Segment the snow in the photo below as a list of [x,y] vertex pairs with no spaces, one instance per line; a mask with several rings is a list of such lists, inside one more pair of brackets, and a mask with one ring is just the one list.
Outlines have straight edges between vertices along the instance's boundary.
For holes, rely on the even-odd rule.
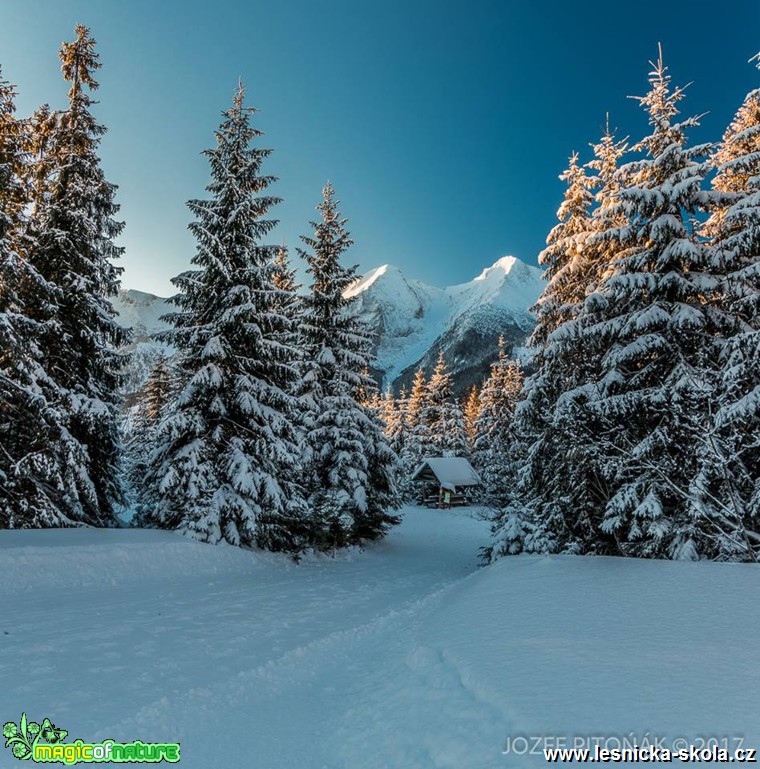
[[386,265],[371,271],[357,281],[346,294],[357,299],[356,312],[381,332],[374,366],[385,373],[386,382],[393,382],[403,370],[418,363],[437,341],[452,333],[465,334],[470,327],[483,328],[504,327],[505,323],[513,323],[527,332],[534,325],[529,309],[536,302],[544,287],[541,270],[526,264],[511,256],[505,256],[467,283],[441,288],[406,278],[398,267]]
[[160,320],[161,316],[176,311],[177,308],[170,304],[166,299],[141,291],[131,289],[120,291],[113,301],[114,308],[117,312],[119,323],[125,327],[133,329],[138,340],[168,328],[168,324]]
[[760,571],[756,566],[586,557],[512,557],[478,569],[477,550],[488,541],[488,528],[471,507],[449,512],[407,507],[403,524],[378,544],[334,558],[314,556],[297,565],[282,558],[226,546],[203,545],[172,532],[80,529],[0,532],[0,579],[4,585],[0,629],[4,665],[0,704],[3,720],[48,717],[75,738],[181,742],[181,765],[190,769],[257,766],[273,769],[481,769],[545,766],[543,756],[502,755],[507,739],[519,735],[581,735],[744,736],[747,747],[760,746],[760,672],[756,651],[760,619],[752,609],[760,599]]
[[400,269],[387,264],[371,270],[360,278],[343,293],[346,298],[352,298],[367,290],[371,286],[381,277],[388,274],[396,274],[400,275]]
[[478,476],[467,459],[460,457],[435,457],[427,459],[417,468],[412,476],[414,480],[423,470],[428,466],[444,488],[451,486],[473,486],[479,483]]
[[[439,340],[455,334],[464,335],[472,328],[500,331],[511,322],[528,333],[534,323],[529,308],[536,302],[544,287],[541,270],[508,255],[499,259],[470,282],[443,288],[406,278],[398,267],[386,264],[369,271],[346,290],[345,296],[357,299],[353,311],[379,331],[379,345],[373,367],[384,372],[386,383],[393,382],[405,369],[418,363]],[[148,338],[168,327],[159,317],[177,310],[167,300],[139,291],[120,291],[114,302],[120,324],[134,330],[136,355],[130,365],[129,392],[139,388],[160,353],[171,354],[171,348]]]

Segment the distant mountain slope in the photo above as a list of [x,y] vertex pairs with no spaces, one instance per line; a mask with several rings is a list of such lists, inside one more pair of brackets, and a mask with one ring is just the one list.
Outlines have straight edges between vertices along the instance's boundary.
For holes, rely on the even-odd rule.
[[[462,394],[470,385],[483,379],[496,355],[499,335],[504,336],[510,349],[523,346],[535,323],[529,309],[536,301],[543,289],[541,271],[510,256],[505,256],[468,283],[441,288],[406,278],[399,268],[387,264],[371,270],[348,289],[347,295],[356,298],[352,310],[367,322],[374,336],[376,356],[373,370],[382,386],[392,385],[395,390],[410,383],[416,369],[421,365],[429,373],[442,349],[453,373],[457,393]],[[167,327],[159,317],[175,309],[167,300],[141,291],[127,290],[120,292],[114,304],[123,325],[132,328],[135,334],[134,359],[130,369],[127,391],[134,392],[141,385],[161,351],[170,352],[169,348],[150,339],[151,335]]]
[[167,324],[159,319],[163,315],[177,309],[165,299],[142,291],[132,289],[120,291],[113,301],[120,323],[124,326],[131,329],[133,334],[133,343],[126,349],[132,354],[126,371],[126,378],[123,389],[129,405],[131,395],[137,392],[145,381],[160,355],[165,354],[172,354],[173,350],[167,345],[152,338],[154,334],[167,328]]
[[523,345],[535,323],[529,309],[537,300],[543,288],[542,271],[507,255],[469,282],[444,288],[434,287],[406,278],[399,268],[387,265],[372,270],[355,283],[347,293],[356,298],[356,312],[363,317],[375,334],[377,359],[373,365],[386,386],[390,384],[397,390],[404,385],[409,385],[418,366],[430,372],[441,349],[454,375],[456,390],[462,394],[471,384],[482,381],[496,355],[499,335],[503,335],[510,349]]

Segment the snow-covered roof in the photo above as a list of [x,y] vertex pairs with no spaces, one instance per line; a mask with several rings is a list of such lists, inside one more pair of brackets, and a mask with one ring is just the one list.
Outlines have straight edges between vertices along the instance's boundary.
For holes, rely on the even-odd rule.
[[465,486],[473,486],[480,483],[479,477],[466,458],[459,457],[439,457],[426,459],[414,472],[411,480],[424,480],[432,474],[441,486],[452,485],[456,487]]

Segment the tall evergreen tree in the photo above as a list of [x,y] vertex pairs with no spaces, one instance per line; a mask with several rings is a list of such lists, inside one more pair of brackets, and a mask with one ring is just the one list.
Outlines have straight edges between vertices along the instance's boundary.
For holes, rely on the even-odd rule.
[[15,88],[0,75],[0,528],[34,527],[48,525],[64,525],[69,521],[59,505],[57,489],[63,488],[56,456],[49,448],[55,429],[55,421],[46,397],[52,389],[40,362],[42,355],[38,345],[39,327],[27,317],[21,297],[25,290],[41,283],[41,279],[19,253],[24,225],[22,216],[28,192],[24,185],[24,167],[28,160],[28,139],[24,125],[15,115]]
[[491,367],[490,373],[480,393],[478,414],[474,424],[475,436],[472,455],[475,466],[481,478],[481,496],[486,503],[495,508],[503,507],[509,502],[513,481],[511,466],[514,461],[513,451],[515,442],[512,423],[515,408],[523,386],[522,370],[519,362],[508,360],[503,336],[499,341],[498,359]]
[[713,259],[723,275],[719,308],[729,328],[718,358],[720,380],[714,419],[701,455],[701,469],[695,481],[693,492],[714,518],[722,521],[725,534],[723,550],[754,561],[760,548],[760,365],[760,187],[760,89],[754,89],[747,95],[711,160],[717,171],[712,184],[718,195],[711,216],[702,229],[713,245]]
[[454,397],[452,386],[452,376],[449,371],[442,350],[437,360],[436,365],[427,386],[427,404],[421,418],[429,430],[430,440],[430,449],[435,456],[469,456],[464,414],[461,406]]
[[26,291],[23,298],[27,313],[43,327],[39,345],[48,373],[58,389],[59,402],[50,405],[65,416],[66,440],[75,442],[69,455],[78,455],[76,471],[77,487],[62,498],[67,518],[95,525],[113,525],[115,507],[123,500],[119,477],[120,443],[118,425],[120,371],[123,357],[116,350],[127,341],[127,333],[118,325],[110,298],[117,293],[121,269],[113,264],[123,250],[113,242],[124,226],[113,218],[119,209],[114,201],[115,187],[105,179],[96,150],[106,129],[95,121],[91,111],[93,102],[88,92],[98,88],[93,74],[101,67],[94,40],[86,27],[78,25],[74,42],[63,44],[60,54],[64,79],[69,83],[68,108],[53,120],[48,116],[38,122],[46,124],[45,143],[31,175],[43,193],[36,197],[30,225],[26,258],[43,280],[44,292]]
[[433,456],[434,450],[432,445],[430,429],[424,417],[429,404],[429,395],[428,384],[421,366],[415,373],[410,393],[405,403],[405,411],[408,428],[408,436],[406,444],[406,454],[409,461],[409,465],[412,473],[426,457]]
[[579,163],[577,154],[572,154],[568,170],[559,177],[568,184],[564,199],[557,212],[559,222],[548,235],[546,248],[538,258],[546,269],[547,285],[535,308],[537,323],[530,340],[533,373],[526,382],[515,411],[509,463],[500,463],[501,472],[511,472],[502,485],[498,500],[504,506],[494,522],[495,548],[492,553],[520,552],[525,544],[518,541],[524,535],[529,542],[529,549],[570,549],[578,539],[588,535],[588,500],[581,506],[580,462],[568,462],[568,456],[575,451],[576,437],[567,424],[562,393],[580,381],[578,353],[568,354],[568,345],[578,347],[566,334],[567,325],[578,317],[585,300],[586,284],[590,274],[589,241],[595,235],[591,212],[595,180]]
[[569,167],[559,178],[568,184],[564,199],[557,213],[559,221],[547,237],[547,246],[539,256],[539,264],[544,267],[544,275],[547,285],[535,307],[537,322],[530,341],[533,346],[542,345],[551,333],[565,321],[577,315],[579,303],[585,299],[587,274],[586,263],[586,241],[593,231],[590,221],[590,210],[593,199],[592,187],[593,181],[579,161],[578,155],[574,153],[569,160]]
[[616,256],[618,242],[615,236],[618,228],[627,226],[626,216],[618,204],[617,195],[627,183],[626,173],[620,171],[620,161],[628,151],[628,139],[617,140],[615,133],[610,127],[607,114],[605,131],[599,141],[592,145],[594,157],[586,166],[595,174],[588,180],[594,192],[595,209],[591,212],[590,233],[584,244],[580,280],[584,286],[586,295],[593,293],[610,273]]
[[[476,440],[477,432],[476,424],[480,408],[480,394],[477,386],[473,385],[469,390],[465,399],[463,409],[468,446],[472,449]],[[503,338],[499,343],[503,343]]]
[[148,518],[156,525],[181,528],[199,539],[296,553],[304,546],[304,504],[296,478],[301,467],[293,421],[298,403],[281,385],[296,377],[296,355],[288,340],[292,328],[277,306],[283,294],[273,285],[272,261],[278,248],[261,243],[277,222],[265,217],[279,199],[266,192],[274,178],[261,173],[261,165],[270,152],[251,145],[262,133],[250,125],[253,108],[244,106],[244,90],[241,83],[216,133],[216,147],[204,151],[210,166],[209,199],[190,201],[188,205],[197,219],[189,226],[198,243],[192,262],[196,268],[173,279],[180,292],[173,300],[180,310],[166,317],[174,327],[162,337],[178,349],[183,388],[158,430],[158,447],[152,458],[148,482],[160,495]]
[[402,388],[398,399],[394,399],[389,385],[384,397],[383,419],[386,425],[385,433],[391,449],[398,458],[398,488],[401,499],[407,500],[413,497],[414,490],[411,477],[419,462],[419,458],[413,449],[412,436],[408,416],[408,398],[405,388]]
[[301,329],[305,359],[301,394],[309,410],[306,426],[306,442],[311,462],[310,501],[313,511],[311,539],[317,549],[331,549],[380,537],[399,519],[387,511],[396,504],[395,456],[388,446],[378,417],[357,401],[369,383],[361,373],[367,366],[369,339],[367,330],[346,311],[350,301],[344,294],[355,278],[355,268],[341,265],[341,258],[352,242],[334,198],[334,191],[329,181],[323,191],[323,199],[318,208],[320,220],[312,223],[313,236],[301,236],[307,248],[299,251],[307,263],[312,282],[308,294],[304,297]]
[[725,320],[715,310],[720,284],[708,248],[696,237],[694,222],[709,195],[701,186],[708,169],[705,159],[709,146],[688,147],[685,132],[697,123],[696,118],[675,122],[683,90],[672,88],[661,54],[650,75],[651,91],[639,101],[648,114],[652,132],[636,146],[646,157],[620,169],[626,184],[617,194],[617,206],[611,213],[624,215],[628,224],[611,231],[619,251],[610,275],[586,303],[583,332],[587,349],[597,354],[599,379],[583,393],[583,418],[574,421],[582,454],[598,468],[603,516],[581,547],[635,555],[680,558],[715,557],[721,549],[720,527],[689,492],[715,388],[713,375],[717,341],[726,331]]

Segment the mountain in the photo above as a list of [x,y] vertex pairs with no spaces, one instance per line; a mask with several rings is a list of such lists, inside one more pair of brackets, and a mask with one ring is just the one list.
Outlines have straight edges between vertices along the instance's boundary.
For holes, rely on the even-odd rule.
[[123,391],[127,398],[127,405],[131,405],[129,397],[138,391],[161,355],[171,355],[173,351],[171,347],[152,338],[155,333],[166,329],[168,325],[160,320],[160,316],[177,310],[165,299],[140,290],[121,290],[112,302],[122,325],[132,330],[133,341],[126,349],[130,354]]
[[429,374],[441,350],[453,374],[456,392],[461,395],[473,384],[482,382],[497,354],[499,336],[503,335],[509,350],[516,356],[535,324],[529,309],[537,300],[544,287],[541,270],[506,255],[469,282],[444,288],[434,287],[405,277],[399,268],[387,265],[374,269],[361,278],[346,293],[355,298],[355,311],[367,322],[375,337],[376,350],[375,373],[384,386],[391,385],[395,391],[410,384],[416,369],[421,365]]
[[[416,369],[421,365],[429,374],[442,350],[453,374],[456,394],[463,394],[471,385],[482,381],[497,353],[499,336],[503,335],[512,355],[518,355],[534,325],[534,320],[529,310],[543,290],[542,271],[506,255],[468,283],[441,288],[406,278],[398,267],[386,265],[373,269],[358,279],[345,293],[355,299],[352,310],[367,323],[373,335],[376,355],[373,372],[381,386],[391,385],[395,391],[410,384]],[[159,355],[172,352],[166,345],[151,340],[151,335],[167,327],[159,318],[174,309],[167,300],[141,291],[123,290],[113,302],[123,325],[134,329],[133,360],[130,367],[126,392],[133,393],[139,388]]]

